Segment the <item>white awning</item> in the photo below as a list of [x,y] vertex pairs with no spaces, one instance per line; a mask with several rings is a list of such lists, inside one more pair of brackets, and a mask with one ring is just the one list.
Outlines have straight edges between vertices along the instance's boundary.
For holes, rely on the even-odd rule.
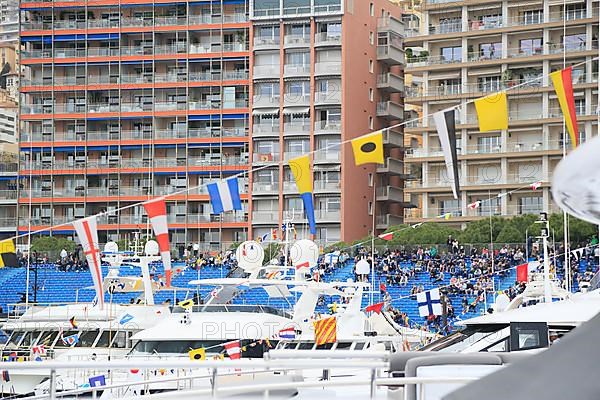
[[469,76],[490,75],[499,74],[501,73],[501,67],[495,67],[491,68],[471,69],[467,72]]
[[460,72],[444,72],[446,73],[442,73],[436,74],[430,73],[428,77],[428,80],[438,80],[453,79],[460,78]]
[[254,109],[252,113],[254,115],[275,115],[279,113],[279,108],[261,108],[259,109]]
[[287,107],[283,109],[283,114],[287,115],[294,114],[305,114],[309,113],[310,109],[310,107]]

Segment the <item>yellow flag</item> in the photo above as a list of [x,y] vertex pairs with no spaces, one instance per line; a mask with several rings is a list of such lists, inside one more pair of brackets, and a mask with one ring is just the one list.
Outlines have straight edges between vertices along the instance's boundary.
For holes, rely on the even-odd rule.
[[18,261],[16,255],[16,251],[14,243],[12,239],[7,239],[0,242],[0,268],[5,267],[19,267]]
[[370,163],[384,164],[383,139],[382,131],[378,131],[376,132],[359,137],[351,141],[356,164],[357,166]]
[[197,361],[202,361],[206,359],[206,352],[204,348],[196,348],[198,349],[193,349],[188,352],[188,353],[190,360]]
[[312,193],[313,189],[313,182],[311,170],[310,165],[310,159],[309,155],[296,158],[290,160],[289,163],[290,168],[296,182],[297,187],[300,194],[307,193]]
[[193,299],[187,299],[189,300],[185,300],[178,303],[178,307],[179,306],[185,309],[189,309],[193,307],[194,306],[194,302]]
[[485,132],[497,130],[504,130],[508,129],[508,105],[506,92],[499,92],[476,100],[474,101],[479,123],[480,132]]
[[444,215],[444,219],[448,220],[451,219],[452,215],[451,213],[447,213]]

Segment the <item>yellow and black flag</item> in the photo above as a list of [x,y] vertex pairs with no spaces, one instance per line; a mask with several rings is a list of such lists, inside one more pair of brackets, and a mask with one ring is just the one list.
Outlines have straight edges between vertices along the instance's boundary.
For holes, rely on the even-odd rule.
[[384,164],[383,137],[382,131],[378,131],[373,133],[362,136],[352,140],[351,142],[355,159],[355,163],[357,166],[370,163]]
[[178,307],[179,306],[187,310],[188,309],[192,308],[194,306],[194,302],[193,299],[188,299],[178,303]]
[[190,360],[195,361],[202,361],[206,359],[206,350],[203,348],[198,348],[196,349],[191,349],[188,353]]
[[14,243],[12,239],[8,239],[6,240],[0,241],[0,268],[7,267],[18,267],[18,262],[16,254],[16,249]]

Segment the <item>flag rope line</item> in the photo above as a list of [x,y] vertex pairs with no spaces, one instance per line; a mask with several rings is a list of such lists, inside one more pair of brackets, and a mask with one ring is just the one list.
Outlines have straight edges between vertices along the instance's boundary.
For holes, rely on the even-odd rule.
[[[337,144],[332,145],[319,149],[309,151],[304,155],[311,155],[332,149],[338,148],[353,141],[357,138],[379,132],[389,131],[395,128],[403,126],[417,121],[426,120],[436,113],[431,113],[426,115],[409,120],[357,136],[356,138],[348,139]],[[6,239],[16,240],[20,238],[45,232],[58,228],[67,226],[72,224],[73,221],[66,222],[48,227],[39,229],[10,237]],[[271,163],[232,175],[225,179],[240,178],[247,174],[257,172],[275,166],[283,165],[289,161],[280,160],[276,162]],[[187,188],[164,195],[155,197],[150,201],[165,200],[171,197],[183,194],[206,187],[210,182]],[[108,210],[86,217],[100,217],[109,215],[113,215],[121,211],[139,206],[149,201],[142,201],[114,209]],[[543,75],[506,89],[500,92],[508,92],[544,78],[549,75]],[[467,100],[464,104],[460,104],[444,110],[455,110],[472,103],[481,97]],[[572,65],[571,67],[577,67],[600,59],[600,56]],[[29,191],[33,190],[30,186]]]

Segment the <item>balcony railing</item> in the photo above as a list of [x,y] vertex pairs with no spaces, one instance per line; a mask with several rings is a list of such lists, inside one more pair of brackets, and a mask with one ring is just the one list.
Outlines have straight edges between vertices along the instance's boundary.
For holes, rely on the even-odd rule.
[[342,40],[341,35],[332,35],[325,32],[321,32],[323,33],[317,33],[315,36],[315,44],[318,45],[337,45],[341,44]]
[[342,125],[341,126],[341,121],[333,120],[331,121],[325,120],[321,121],[316,121],[315,124],[315,132],[328,133],[340,133]]
[[340,60],[340,62],[334,61],[330,61],[328,62],[317,62],[315,65],[315,73],[318,74],[341,74],[342,70],[342,64]]

